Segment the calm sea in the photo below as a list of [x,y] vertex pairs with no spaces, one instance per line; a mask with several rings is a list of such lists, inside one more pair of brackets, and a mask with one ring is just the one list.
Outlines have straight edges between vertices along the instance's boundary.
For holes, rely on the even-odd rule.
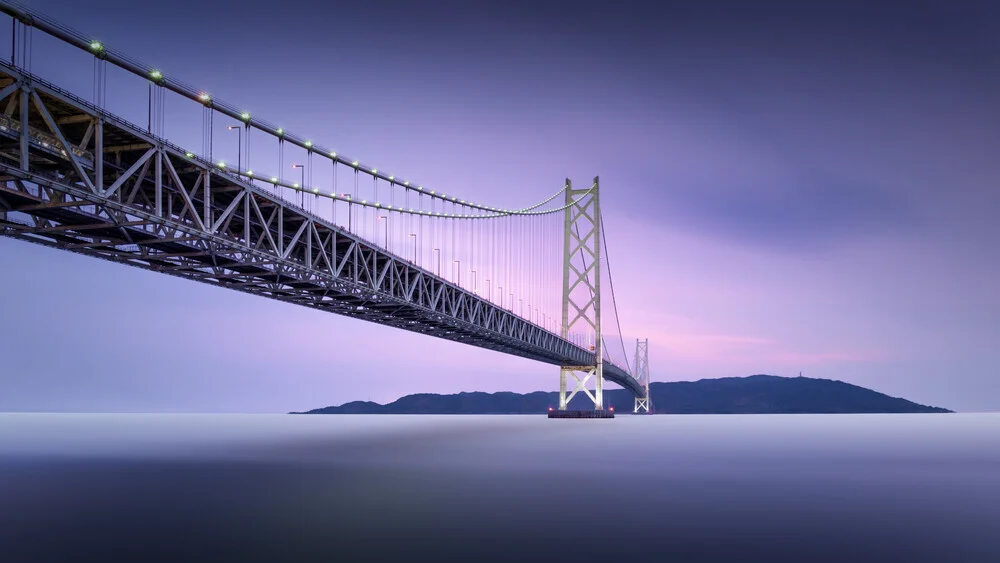
[[618,561],[640,557],[647,561],[877,562],[881,561],[1000,562],[1000,414],[912,415],[827,415],[621,416],[614,420],[549,420],[542,416],[389,416],[0,414],[0,561],[11,563],[42,561],[454,561]]

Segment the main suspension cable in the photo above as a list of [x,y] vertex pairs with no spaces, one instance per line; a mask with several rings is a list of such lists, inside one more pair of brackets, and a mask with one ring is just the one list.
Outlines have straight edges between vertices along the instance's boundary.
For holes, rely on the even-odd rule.
[[610,266],[609,254],[607,246],[605,230],[603,227],[604,223],[603,214],[599,213],[601,228],[601,233],[604,249],[603,255],[607,266],[608,272],[609,285],[611,293],[613,307],[615,314],[616,323],[618,328],[619,338],[621,339],[624,359],[626,364],[627,372],[631,374],[631,368],[628,361],[628,355],[624,347],[624,340],[620,325],[620,320],[618,313],[613,283],[613,279]]

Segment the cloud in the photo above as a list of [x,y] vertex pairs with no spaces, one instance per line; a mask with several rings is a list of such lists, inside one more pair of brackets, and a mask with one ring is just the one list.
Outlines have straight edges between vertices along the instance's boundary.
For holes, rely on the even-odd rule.
[[681,362],[685,364],[732,368],[741,367],[757,372],[799,366],[825,364],[839,362],[871,362],[887,360],[887,356],[884,352],[872,350],[804,350],[792,347],[785,342],[764,337],[734,334],[710,333],[659,332],[649,334],[651,347],[657,349],[659,355],[668,359],[670,363]]
[[672,219],[698,231],[732,240],[793,251],[811,252],[822,251],[849,240],[893,233],[916,222],[906,202],[884,190],[856,179],[831,177],[821,173],[802,173],[795,180],[769,179],[729,181],[724,187],[713,187],[697,182],[680,189],[669,190],[671,205],[664,207]]

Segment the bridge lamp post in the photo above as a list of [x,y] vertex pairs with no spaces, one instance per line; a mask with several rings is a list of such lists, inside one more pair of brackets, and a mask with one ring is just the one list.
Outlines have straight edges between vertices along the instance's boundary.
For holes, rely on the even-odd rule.
[[412,263],[416,265],[417,259],[417,234],[415,233],[410,233],[408,236],[413,238],[413,259]]
[[348,231],[351,232],[352,230],[352,220],[351,205],[352,199],[350,194],[346,193],[339,193],[338,196],[347,200],[348,202]]
[[388,223],[387,216],[378,216],[377,221],[385,220],[384,233],[384,248],[388,250]]
[[242,135],[242,131],[240,125],[231,125],[227,126],[227,130],[231,131],[235,130],[238,134],[238,163],[237,172],[238,174],[242,172],[242,167],[241,163],[242,151],[241,145]]
[[461,287],[461,260],[453,260],[453,274],[457,268],[457,280],[456,282],[459,287]]
[[294,169],[298,168],[301,172],[300,185],[299,183],[300,203],[300,207],[304,208],[304,188],[305,190],[304,181],[304,164],[293,164],[292,167]]
[[474,294],[478,295],[477,288],[477,274],[476,270],[470,270],[473,278],[473,290]]
[[485,290],[487,298],[491,301],[492,301],[493,296],[491,292],[490,291],[491,280],[487,279],[485,281]]
[[439,248],[435,248],[434,247],[433,252],[437,252],[437,271],[436,273],[439,278],[441,274],[441,272],[440,274],[441,266],[441,253],[440,255],[441,249]]

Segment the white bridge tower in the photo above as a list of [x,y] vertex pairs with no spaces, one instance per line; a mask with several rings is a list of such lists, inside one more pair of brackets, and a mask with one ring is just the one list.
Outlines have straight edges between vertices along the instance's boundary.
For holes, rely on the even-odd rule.
[[[569,402],[577,392],[583,392],[593,400],[595,410],[603,410],[603,344],[601,326],[600,264],[601,260],[601,217],[599,201],[599,178],[595,177],[591,186],[584,189],[573,189],[569,179],[566,180],[565,197],[564,247],[561,336],[565,339],[570,332],[580,332],[594,339],[586,343],[594,353],[594,365],[561,366],[560,377],[559,410],[566,410]],[[575,381],[574,388],[567,395],[567,382],[571,375]],[[587,385],[592,379],[594,387],[592,392]]]
[[645,397],[641,398],[637,396],[634,400],[634,413],[639,413],[652,414],[652,407],[649,386],[648,342],[648,339],[637,339],[634,368],[634,375],[637,380],[644,385],[645,393]]

